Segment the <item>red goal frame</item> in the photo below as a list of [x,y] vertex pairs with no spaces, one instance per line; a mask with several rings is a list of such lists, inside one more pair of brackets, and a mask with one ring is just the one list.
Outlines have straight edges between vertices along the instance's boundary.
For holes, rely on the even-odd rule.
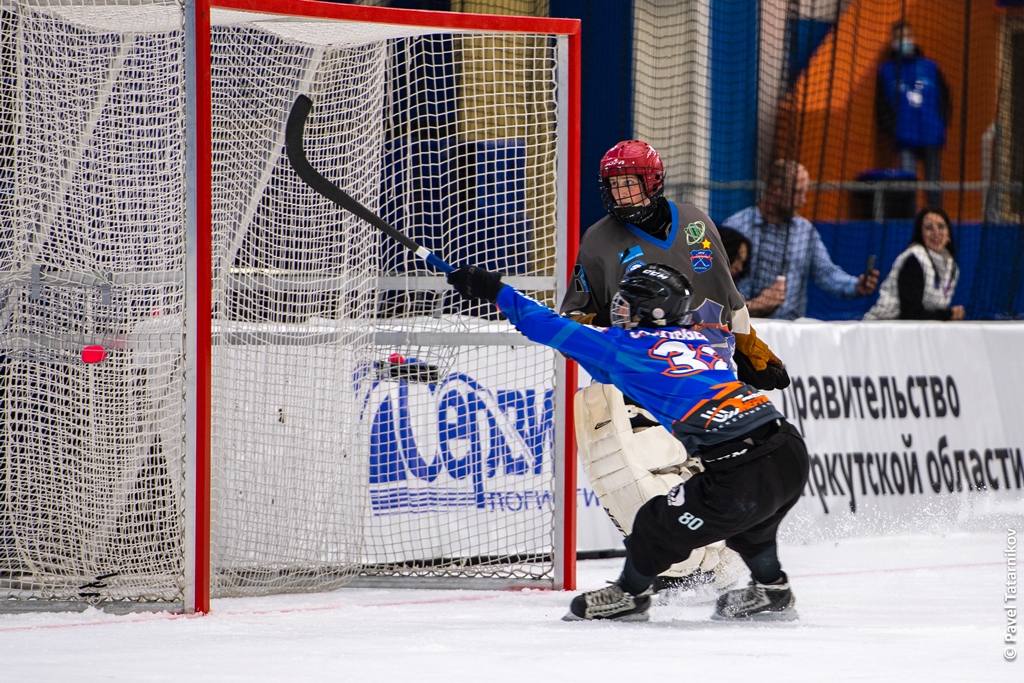
[[[568,157],[566,221],[568,250],[566,257],[570,267],[576,260],[579,239],[580,73],[581,22],[576,19],[554,19],[408,10],[337,4],[312,0],[187,0],[185,7],[186,36],[190,36],[188,50],[187,87],[191,90],[187,148],[194,151],[187,164],[193,181],[188,202],[188,229],[193,242],[188,251],[189,330],[188,351],[195,360],[190,379],[196,388],[187,416],[196,426],[188,431],[191,442],[187,448],[195,490],[187,515],[193,522],[186,527],[186,565],[194,568],[185,588],[185,610],[206,613],[210,610],[211,546],[211,427],[212,255],[212,170],[210,14],[211,8],[264,12],[303,17],[468,30],[555,34],[566,36],[569,42],[567,147]],[[564,470],[561,509],[562,547],[556,549],[556,589],[575,590],[576,496],[575,438],[573,429],[572,400],[566,400],[564,419],[564,462],[555,463]],[[565,386],[575,388],[577,381],[576,365],[569,360],[565,370]],[[571,267],[566,269],[566,282],[571,276]]]

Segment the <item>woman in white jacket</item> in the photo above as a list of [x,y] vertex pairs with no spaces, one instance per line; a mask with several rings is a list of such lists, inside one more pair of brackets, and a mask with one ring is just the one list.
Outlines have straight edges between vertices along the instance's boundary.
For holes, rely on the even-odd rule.
[[948,216],[940,207],[926,207],[917,214],[910,246],[896,258],[890,272],[881,286],[878,301],[864,317],[865,320],[901,319],[906,320],[963,320],[965,315],[963,306],[950,306],[959,276]]

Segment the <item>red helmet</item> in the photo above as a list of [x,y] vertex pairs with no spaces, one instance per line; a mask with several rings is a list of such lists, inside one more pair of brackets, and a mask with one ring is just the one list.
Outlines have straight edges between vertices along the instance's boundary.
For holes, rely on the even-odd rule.
[[[637,140],[627,140],[618,143],[605,153],[600,162],[600,177],[602,200],[609,213],[627,222],[636,222],[653,213],[656,199],[662,195],[664,187],[664,166],[657,151],[645,142]],[[642,182],[645,196],[652,201],[648,205],[624,207],[617,205],[611,192],[609,178],[618,175],[637,175]]]

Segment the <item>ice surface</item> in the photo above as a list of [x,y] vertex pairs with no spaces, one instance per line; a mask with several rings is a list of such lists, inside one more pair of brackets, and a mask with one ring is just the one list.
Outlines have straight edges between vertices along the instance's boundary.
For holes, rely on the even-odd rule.
[[[602,681],[629,683],[748,681],[757,683],[811,681],[936,682],[1024,681],[1024,662],[1004,660],[1007,619],[1003,599],[1007,578],[1007,532],[1002,529],[989,532],[887,537],[780,547],[780,555],[794,590],[801,619],[795,623],[729,624],[708,621],[712,606],[689,595],[654,605],[650,623],[561,622],[572,594],[535,590],[509,592],[347,588],[325,594],[215,600],[211,616],[187,617],[166,614],[114,616],[94,610],[72,614],[0,614],[0,681],[266,681],[359,681],[444,682]],[[621,559],[581,561],[578,572],[580,590],[595,588],[618,575]]]

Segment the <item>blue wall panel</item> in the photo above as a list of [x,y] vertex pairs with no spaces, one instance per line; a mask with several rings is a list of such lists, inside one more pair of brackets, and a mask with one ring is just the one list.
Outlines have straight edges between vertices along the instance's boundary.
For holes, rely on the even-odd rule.
[[[713,182],[748,181],[756,177],[756,159],[758,116],[757,90],[759,31],[758,27],[759,3],[748,0],[711,0],[710,109],[711,128],[710,145],[710,178]],[[733,213],[752,204],[755,198],[754,191],[713,190],[710,195],[709,216],[719,223]]]
[[601,202],[597,177],[600,159],[607,150],[620,140],[632,138],[633,132],[632,109],[632,60],[633,2],[620,0],[550,0],[550,17],[581,19],[582,50],[580,194],[580,226],[581,232],[606,214]]

